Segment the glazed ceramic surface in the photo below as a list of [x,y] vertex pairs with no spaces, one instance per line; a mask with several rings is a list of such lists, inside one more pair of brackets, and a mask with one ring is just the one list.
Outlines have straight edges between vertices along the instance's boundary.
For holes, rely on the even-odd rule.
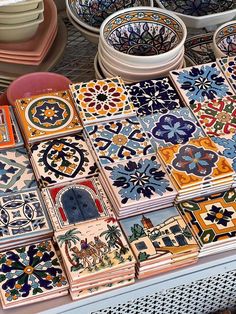
[[236,93],[236,56],[231,56],[233,57],[225,57],[217,59],[217,61],[225,76],[228,80],[232,87],[235,93]]
[[222,25],[215,31],[213,41],[216,57],[231,56],[232,56],[236,55],[236,21],[233,21]]
[[1,106],[0,109],[0,148],[13,147],[15,143],[14,135],[13,130],[12,122],[11,117],[11,112],[9,107],[7,106]]
[[10,13],[25,12],[31,10],[33,10],[37,8],[40,2],[42,2],[42,0],[26,0],[28,1],[23,1],[9,5],[0,6],[0,12],[6,13]]

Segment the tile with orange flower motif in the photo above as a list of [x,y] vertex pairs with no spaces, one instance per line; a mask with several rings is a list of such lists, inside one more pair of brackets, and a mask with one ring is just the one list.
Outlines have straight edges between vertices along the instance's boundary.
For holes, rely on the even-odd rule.
[[71,92],[75,103],[76,103],[79,114],[82,121],[84,125],[93,124],[99,121],[105,121],[124,117],[134,116],[135,112],[132,103],[129,98],[128,93],[124,84],[123,80],[118,77],[113,77],[115,78],[100,80],[93,80],[86,83],[78,83],[70,85]]
[[147,137],[144,130],[136,117],[132,117],[128,119],[123,119],[115,121],[100,123],[94,126],[85,126],[89,139],[92,144],[100,163],[103,165],[111,163],[142,156],[154,153],[154,149],[152,148],[151,143]]
[[236,242],[236,193],[235,188],[227,191],[203,197],[199,197],[191,200],[182,202],[177,205],[183,217],[190,227],[196,236],[201,247],[207,246],[220,245],[221,242],[224,247],[228,240],[231,247],[233,241]]
[[218,153],[218,149],[214,142],[209,137],[203,137],[205,138],[192,139],[185,144],[179,144],[161,148],[158,151],[159,156],[179,188],[184,189],[190,186],[195,186],[199,187],[203,183],[225,178],[231,178],[233,183],[233,177],[234,171],[224,156],[222,156]]
[[2,252],[0,256],[0,275],[1,281],[0,286],[1,300],[3,308],[9,308],[27,304],[33,302],[41,301],[67,293],[68,287],[68,282],[61,264],[51,241],[47,241],[20,247],[9,251]]
[[205,132],[209,136],[218,136],[224,134],[236,133],[236,96],[228,96],[221,99],[215,99],[211,101],[207,101],[202,103],[198,103],[193,107],[193,111],[198,120]]
[[14,147],[15,143],[13,130],[11,120],[11,115],[10,108],[7,106],[1,106],[0,109],[0,149],[3,148],[7,148]]
[[15,105],[17,118],[26,142],[31,143],[50,138],[66,135],[77,132],[82,129],[82,126],[75,107],[71,98],[69,91],[62,91],[43,95],[33,96],[29,98],[20,99],[16,101]]

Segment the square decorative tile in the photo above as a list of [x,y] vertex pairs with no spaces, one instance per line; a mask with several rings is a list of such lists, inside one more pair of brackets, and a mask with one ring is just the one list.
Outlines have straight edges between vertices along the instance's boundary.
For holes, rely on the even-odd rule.
[[192,107],[196,102],[201,103],[207,100],[211,100],[217,98],[221,98],[225,96],[230,96],[234,94],[232,89],[221,71],[219,67],[216,63],[209,63],[179,70],[170,72],[170,76],[186,104]]
[[175,180],[180,189],[190,186],[202,184],[202,183],[215,180],[229,176],[232,176],[234,172],[229,163],[224,156],[219,155],[219,151],[215,143],[210,138],[206,137],[204,138],[192,139],[187,143],[182,145],[178,144],[167,147],[161,148],[157,151],[171,175]]
[[68,284],[62,267],[56,254],[56,252],[51,241],[47,241],[36,244],[25,246],[1,253],[0,262],[0,276],[1,280],[0,287],[1,298],[3,303],[3,308],[16,306],[18,305],[41,300],[50,293],[53,297],[53,293],[68,289]]
[[167,174],[166,174],[157,157],[153,155],[151,156],[143,157],[120,163],[113,164],[105,167],[105,174],[114,194],[120,205],[129,205],[142,202],[143,201],[155,200],[166,197],[172,194],[176,193]]
[[29,143],[38,141],[40,140],[57,136],[61,136],[77,132],[82,129],[81,124],[71,97],[69,91],[63,91],[21,99],[16,101],[16,107],[17,117],[24,133],[24,137]]
[[225,57],[217,59],[217,61],[224,74],[226,78],[229,82],[234,90],[234,93],[236,93],[236,56],[231,56],[229,57]]
[[[59,245],[60,249],[67,273],[69,273],[72,282],[85,277],[91,277],[92,275],[110,271],[112,269],[128,266],[129,264],[134,262],[134,257],[117,222],[113,219],[108,218],[82,224],[78,227],[60,231],[55,233],[56,239]],[[63,240],[68,238],[68,241]]]
[[99,178],[93,177],[90,179],[77,181],[66,185],[57,185],[54,187],[43,189],[43,196],[55,230],[59,230],[69,226],[85,222],[91,220],[99,219],[105,216],[112,216],[112,211],[110,203],[100,182]]
[[200,197],[189,201],[181,202],[178,206],[185,219],[191,226],[194,231],[199,239],[200,243],[202,246],[213,242],[222,241],[236,236],[236,193],[233,189],[228,191],[204,197]]
[[52,230],[50,224],[48,215],[40,194],[38,190],[30,190],[32,191],[13,194],[13,193],[0,197],[0,242],[9,239],[15,240],[18,236],[22,237],[24,235],[31,237],[35,234],[43,233],[47,233]]
[[40,144],[35,144],[31,147],[32,157],[32,162],[36,171],[36,175],[42,186],[46,186],[58,183],[66,182],[83,178],[96,174],[97,169],[96,165],[85,141],[82,135],[78,133],[77,135],[73,135],[62,138],[54,139],[39,143]]
[[10,110],[8,106],[1,106],[0,109],[0,149],[3,148],[10,147],[14,147],[15,142],[14,137],[12,125],[11,120],[11,115]]
[[189,139],[194,138],[204,137],[206,136],[196,119],[189,108],[186,107],[184,108],[175,109],[167,113],[154,113],[156,114],[140,117],[139,119],[146,133],[149,137],[152,144],[155,149],[160,148],[158,147],[168,146],[172,144],[181,144],[186,143]]
[[174,109],[184,107],[184,105],[181,101],[178,95],[171,82],[168,78],[159,78],[161,79],[143,81],[132,85],[127,86],[131,99],[136,110],[137,116],[143,116],[150,115],[156,113],[166,113]]
[[198,103],[194,106],[193,111],[198,120],[200,124],[203,128],[206,134],[210,136],[217,136],[221,134],[227,134],[236,132],[236,96],[228,96],[222,99],[214,99],[211,101],[207,101],[202,103]]
[[149,154],[154,153],[154,151],[141,125],[136,117],[130,117],[132,118],[97,124],[96,126],[88,126],[85,128],[88,134],[90,140],[93,146],[101,164],[103,165],[128,159]]
[[30,189],[35,188],[37,185],[29,159],[26,150],[23,148],[17,148],[15,149],[11,149],[3,151],[0,151],[0,195],[3,195],[4,193],[17,192],[21,192]]
[[169,207],[156,211],[120,220],[121,226],[128,240],[128,242],[135,256],[139,262],[143,262],[146,260],[165,256],[171,258],[173,255],[183,253],[197,248],[198,246],[186,224],[175,207]]
[[131,116],[135,116],[135,111],[133,110],[133,106],[129,98],[128,93],[124,84],[123,80],[118,77],[113,77],[115,78],[100,80],[93,80],[89,82],[85,83],[81,83],[71,84],[70,87],[74,100],[77,106],[80,117],[84,125],[90,124],[94,124],[100,121],[112,120],[113,119]]

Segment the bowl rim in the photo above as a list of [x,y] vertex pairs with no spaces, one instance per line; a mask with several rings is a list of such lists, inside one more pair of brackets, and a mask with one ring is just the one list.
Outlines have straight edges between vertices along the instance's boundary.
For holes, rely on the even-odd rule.
[[[0,10],[0,17],[1,19],[12,18],[18,18],[30,16],[34,14],[41,13],[44,11],[44,3],[42,0],[38,5],[36,9],[32,10],[25,11],[21,12],[1,12]],[[1,26],[1,22],[0,24]],[[2,24],[4,24],[3,22]]]
[[198,16],[194,16],[181,13],[179,13],[175,11],[169,10],[162,4],[161,0],[154,0],[161,8],[166,10],[170,12],[172,12],[177,15],[181,18],[181,17],[185,18],[187,17],[192,19],[192,20],[200,22],[202,20],[206,19],[208,17],[212,17],[212,16],[216,17],[221,16],[225,14],[232,13],[235,11],[235,15],[236,13],[236,8],[228,10],[222,12],[214,13],[206,15]]
[[[187,36],[187,29],[185,23],[179,17],[174,14],[170,15],[170,11],[163,9],[153,7],[145,6],[141,6],[139,7],[122,9],[112,14],[104,20],[100,28],[100,39],[104,45],[105,46],[114,53],[115,53],[121,57],[121,59],[125,56],[133,60],[140,60],[140,58],[145,59],[156,61],[158,58],[167,56],[173,52],[174,50],[178,50],[179,49],[183,46]],[[183,36],[179,43],[173,48],[170,50],[161,54],[158,54],[150,56],[144,56],[130,55],[119,51],[115,49],[110,45],[107,43],[103,35],[103,32],[106,25],[112,19],[118,15],[131,11],[133,12],[136,11],[141,11],[139,10],[149,11],[153,11],[153,13],[161,13],[167,15],[172,19],[176,19],[178,23],[179,23],[183,30]]]
[[[236,19],[231,21],[230,21],[223,24],[218,27],[215,31],[213,37],[213,44],[215,44],[219,50],[221,50],[218,46],[219,41],[217,41],[217,37],[220,31],[224,28],[232,24],[236,24]],[[236,35],[236,31],[234,34]]]
[[28,27],[35,25],[37,25],[43,22],[44,20],[44,16],[43,12],[41,12],[36,20],[21,23],[13,24],[0,24],[0,31],[3,30],[13,30],[20,29]]

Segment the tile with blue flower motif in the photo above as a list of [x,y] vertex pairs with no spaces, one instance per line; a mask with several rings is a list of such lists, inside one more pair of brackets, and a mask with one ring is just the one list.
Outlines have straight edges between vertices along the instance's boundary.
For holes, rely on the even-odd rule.
[[53,184],[72,181],[95,175],[97,172],[97,168],[94,160],[82,134],[78,133],[79,134],[46,141],[35,144],[31,147],[31,152],[32,156],[31,159],[34,166],[36,176],[41,186],[45,187]]
[[59,296],[61,292],[66,292],[68,288],[68,283],[62,266],[51,241],[47,241],[24,246],[11,250],[0,253],[0,279],[1,277],[0,287],[1,299],[3,308],[9,308],[30,303],[44,300],[48,298]]
[[186,143],[189,139],[194,138],[204,137],[206,136],[196,119],[189,108],[186,107],[184,108],[175,109],[168,113],[163,114],[161,113],[154,113],[156,114],[140,117],[139,119],[154,148],[156,149],[160,147],[178,144],[182,144]]
[[168,176],[161,165],[157,157],[152,155],[141,158],[137,158],[123,162],[118,163],[105,166],[104,171],[109,184],[113,193],[113,195],[120,207],[124,207],[145,202],[150,205],[150,202],[163,198],[176,195],[176,191],[173,186]]
[[143,116],[150,115],[156,113],[166,113],[174,109],[184,107],[184,105],[180,99],[169,78],[162,78],[154,80],[148,80],[137,83],[127,86],[131,99],[136,110],[137,116]]
[[26,150],[23,148],[15,148],[17,149],[12,149],[0,151],[0,195],[7,193],[17,192],[21,192],[26,190],[33,189],[37,186],[31,165]]
[[229,57],[225,57],[217,59],[217,61],[225,76],[231,85],[235,93],[236,93],[236,56],[231,56]]
[[159,148],[158,153],[168,171],[174,179],[180,189],[192,186],[198,186],[206,182],[228,177],[233,178],[234,171],[230,164],[224,156],[220,155],[216,145],[209,137],[189,140],[187,143],[174,145],[167,147]]
[[193,110],[194,114],[207,135],[210,136],[217,136],[225,134],[236,133],[236,96],[228,96],[221,99],[214,99],[211,101],[206,101],[202,103],[195,103]]
[[236,237],[236,191],[232,189],[225,192],[209,195],[211,196],[200,197],[187,201],[181,202],[178,207],[186,222],[190,225],[198,240],[201,246],[209,245],[209,244],[221,241],[224,242],[231,238]]
[[205,101],[232,95],[235,94],[221,71],[217,63],[209,63],[205,64],[182,69],[180,70],[170,72],[170,76],[177,89],[181,95],[186,104],[192,107],[197,103],[201,103]]
[[96,153],[101,164],[104,165],[114,162],[118,162],[123,160],[130,159],[136,157],[154,153],[154,151],[149,140],[146,135],[140,123],[136,117],[131,117],[131,118],[97,124],[96,126],[89,126],[85,127],[87,133]]
[[46,94],[39,95],[17,100],[15,104],[16,111],[18,122],[22,127],[23,135],[27,143],[32,143],[45,139],[69,134],[77,132],[82,129],[82,127],[77,112],[68,90]]
[[122,79],[118,77],[111,78],[102,80],[93,80],[86,83],[81,83],[71,84],[70,87],[71,92],[79,113],[79,115],[84,125],[95,124],[100,121],[105,121],[119,118],[123,118],[136,115],[134,110],[124,83]]

